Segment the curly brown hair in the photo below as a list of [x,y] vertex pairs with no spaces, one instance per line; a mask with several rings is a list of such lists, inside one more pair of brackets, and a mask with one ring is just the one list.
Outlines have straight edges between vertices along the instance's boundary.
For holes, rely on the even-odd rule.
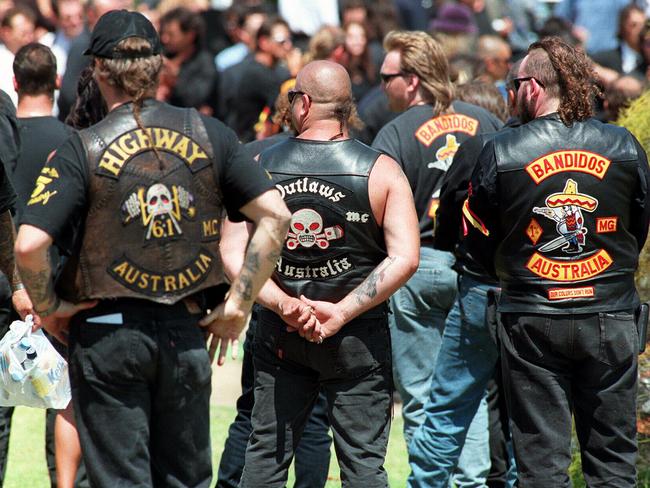
[[525,71],[528,76],[532,76],[541,81],[548,95],[560,100],[558,112],[565,125],[569,126],[575,121],[582,121],[592,116],[594,111],[594,97],[600,93],[595,81],[596,79],[592,63],[583,52],[572,47],[557,37],[548,37],[529,45]]

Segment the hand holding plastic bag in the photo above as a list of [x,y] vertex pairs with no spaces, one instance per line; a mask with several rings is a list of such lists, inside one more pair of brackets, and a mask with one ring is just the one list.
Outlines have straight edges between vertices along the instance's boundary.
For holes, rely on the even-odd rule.
[[68,404],[71,397],[67,363],[55,349],[40,329],[32,333],[33,319],[29,314],[24,321],[15,321],[10,325],[10,329],[0,341],[0,406],[14,406],[21,405],[39,408],[47,408],[64,409]]

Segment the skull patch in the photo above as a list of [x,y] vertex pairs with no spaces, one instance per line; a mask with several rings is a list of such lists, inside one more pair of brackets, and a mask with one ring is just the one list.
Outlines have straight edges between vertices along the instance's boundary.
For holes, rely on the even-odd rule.
[[331,245],[329,241],[341,238],[343,235],[343,229],[338,225],[323,229],[323,220],[320,214],[313,209],[303,208],[293,213],[288,234],[286,245],[289,250],[293,250],[300,246],[307,248],[311,248],[315,245],[321,249],[326,249]]

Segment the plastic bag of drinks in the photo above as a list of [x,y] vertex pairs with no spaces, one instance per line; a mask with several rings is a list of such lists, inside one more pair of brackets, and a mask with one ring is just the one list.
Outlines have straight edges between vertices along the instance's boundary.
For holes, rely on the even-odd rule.
[[39,408],[47,408],[64,409],[69,403],[71,396],[67,362],[55,349],[41,329],[32,333],[33,319],[29,314],[24,321],[14,321],[10,326],[9,330],[0,341],[0,406],[16,406],[21,405]]

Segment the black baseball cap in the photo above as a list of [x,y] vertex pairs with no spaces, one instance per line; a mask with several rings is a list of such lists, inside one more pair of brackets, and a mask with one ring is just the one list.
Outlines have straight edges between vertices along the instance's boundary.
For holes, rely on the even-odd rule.
[[[93,29],[89,46],[83,54],[110,59],[145,57],[160,54],[162,49],[158,33],[150,21],[142,13],[123,10],[114,10],[102,15]],[[116,50],[117,44],[123,40],[131,37],[138,37],[147,40],[151,46],[151,50],[143,52],[133,53]]]

